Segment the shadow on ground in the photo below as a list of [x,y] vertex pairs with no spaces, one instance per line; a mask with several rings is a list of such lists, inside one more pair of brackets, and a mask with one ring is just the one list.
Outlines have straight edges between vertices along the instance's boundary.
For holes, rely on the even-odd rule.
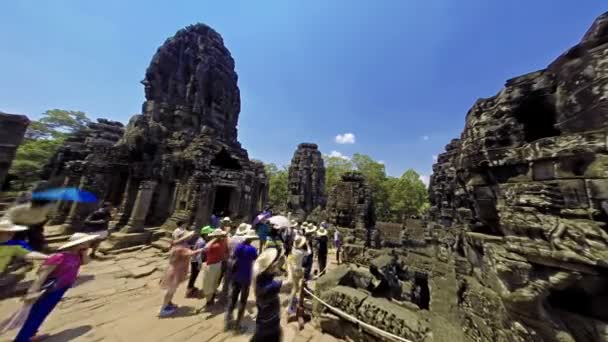
[[74,284],[73,287],[75,287],[87,282],[95,279],[95,276],[90,274],[86,274],[84,275],[80,275]]
[[77,327],[73,328],[64,330],[58,333],[50,335],[45,341],[52,342],[61,342],[70,341],[75,339],[86,334],[93,329],[91,325],[84,325]]

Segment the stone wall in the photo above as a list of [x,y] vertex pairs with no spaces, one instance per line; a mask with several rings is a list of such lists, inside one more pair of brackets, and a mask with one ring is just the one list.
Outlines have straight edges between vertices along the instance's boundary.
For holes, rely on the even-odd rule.
[[316,144],[308,143],[301,143],[298,147],[293,156],[289,169],[288,184],[289,196],[287,206],[289,211],[300,221],[305,221],[308,215],[317,207],[324,207],[326,202],[325,193],[325,169],[322,155]]
[[124,126],[122,123],[105,119],[97,119],[97,122],[91,122],[85,128],[78,131],[66,138],[63,144],[48,163],[44,167],[42,178],[48,180],[52,183],[63,180],[67,171],[66,167],[69,162],[79,160],[84,160],[89,154],[97,152],[97,147],[112,147],[122,136],[124,132]]
[[[545,69],[509,80],[503,90],[491,98],[478,100],[467,114],[463,134],[449,144],[434,166],[429,191],[432,206],[425,232],[412,239],[417,244],[399,249],[398,261],[410,270],[426,277],[429,293],[429,309],[413,312],[418,320],[426,317],[433,341],[570,341],[575,342],[608,341],[608,278],[606,274],[608,250],[608,108],[605,103],[608,90],[608,13],[599,17],[580,42]],[[344,258],[371,266],[378,257],[391,250],[373,250],[346,244]],[[401,323],[416,328],[419,323],[411,318]],[[353,298],[359,298],[364,290],[359,288]],[[406,283],[399,274],[400,284]]]
[[571,341],[606,341],[608,337],[602,331],[608,323],[608,311],[598,303],[608,302],[606,263],[608,214],[604,208],[608,195],[608,111],[605,94],[608,89],[607,74],[604,66],[608,61],[608,15],[603,15],[596,21],[580,43],[561,56],[546,69],[511,79],[496,96],[477,101],[467,115],[465,128],[460,138],[450,143],[435,165],[430,187],[433,219],[444,226],[460,230],[459,241],[448,250],[461,266],[457,275],[460,285],[461,308],[467,336],[474,340]]
[[23,115],[17,115],[0,112],[0,138],[0,188],[1,188],[15,155],[17,148],[21,143],[29,123],[29,119]]
[[372,229],[375,225],[375,218],[373,198],[369,186],[366,184],[364,176],[358,172],[350,172],[343,175],[341,179],[334,188],[330,191],[326,208],[329,223],[334,226],[361,229]]
[[[113,202],[117,208],[115,228],[121,230],[104,243],[103,249],[120,248],[130,244],[149,242],[152,233],[144,227],[160,227],[171,231],[178,221],[184,220],[197,228],[207,223],[213,213],[248,221],[263,208],[267,200],[268,180],[261,163],[250,160],[247,152],[237,140],[237,124],[240,111],[240,95],[234,61],[218,33],[206,25],[198,24],[180,30],[157,50],[146,72],[144,82],[146,99],[142,107],[142,113],[132,117],[120,138],[115,144],[100,143],[99,139],[89,137],[82,143],[82,137],[73,137],[73,145],[94,146],[94,152],[67,162],[64,181],[96,193],[100,199]],[[74,203],[63,221],[72,229],[79,229],[84,218],[95,206]],[[56,161],[50,165],[63,165]]]

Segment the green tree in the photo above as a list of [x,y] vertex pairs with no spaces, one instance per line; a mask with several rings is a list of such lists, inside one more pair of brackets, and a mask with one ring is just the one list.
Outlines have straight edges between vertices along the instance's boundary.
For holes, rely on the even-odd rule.
[[354,169],[353,163],[348,159],[342,157],[328,156],[324,156],[324,161],[326,177],[326,192],[330,192],[340,179],[343,174],[350,171]]
[[280,169],[273,163],[269,164],[265,164],[265,169],[267,174],[269,178],[269,204],[275,208],[280,210],[286,208],[288,197],[288,171],[287,167],[283,167]]
[[388,187],[391,216],[392,221],[402,222],[403,219],[411,215],[420,215],[428,206],[428,194],[426,186],[420,179],[420,175],[413,169],[409,169],[404,172],[400,178],[392,178],[389,182]]
[[44,112],[39,120],[31,122],[25,134],[24,140],[17,150],[15,158],[12,163],[9,173],[18,177],[23,187],[27,183],[38,180],[40,173],[45,165],[60,147],[66,137],[75,132],[85,127],[90,121],[84,112],[76,111],[71,111],[54,109]]
[[355,169],[364,175],[367,183],[372,191],[376,210],[376,216],[378,220],[385,220],[389,219],[390,211],[390,207],[388,189],[385,183],[388,181],[384,164],[374,160],[371,156],[355,153],[352,159]]

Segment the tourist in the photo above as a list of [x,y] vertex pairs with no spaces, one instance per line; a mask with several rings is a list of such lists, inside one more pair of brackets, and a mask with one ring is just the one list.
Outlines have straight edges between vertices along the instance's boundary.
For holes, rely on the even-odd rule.
[[277,249],[268,249],[263,251],[257,259],[254,265],[254,276],[255,282],[254,291],[256,299],[257,313],[255,331],[251,341],[254,342],[270,342],[281,341],[280,312],[280,301],[279,294],[282,284],[281,280],[275,280],[274,277],[276,272],[279,255]]
[[191,257],[204,251],[204,249],[192,250],[186,246],[195,232],[183,230],[180,225],[173,233],[173,237],[172,246],[169,257],[169,264],[163,276],[160,281],[161,288],[166,290],[160,312],[158,317],[165,317],[174,313],[177,307],[172,301],[174,295],[179,285],[187,279],[188,275],[188,265]]
[[[200,296],[200,290],[194,286],[203,264],[205,261],[205,253],[199,253],[191,257],[190,276],[187,287],[186,298],[196,298]],[[201,229],[199,236],[195,240],[191,247],[192,250],[204,249],[206,245],[208,237],[208,234],[212,233],[214,230],[211,226],[206,226]]]
[[295,220],[291,220],[291,225],[282,230],[282,239],[284,243],[285,256],[289,256],[291,252],[293,244],[296,234],[297,227],[297,223]]
[[327,230],[321,226],[316,232],[317,236],[317,249],[319,269],[319,274],[323,274],[325,271],[327,263],[328,245],[328,241]]
[[258,235],[260,242],[259,241],[260,247],[260,253],[264,250],[266,242],[267,239],[271,229],[268,224],[268,218],[266,217],[261,220],[255,226],[255,230]]
[[247,302],[252,275],[252,268],[257,256],[257,249],[251,245],[251,241],[259,239],[257,235],[253,230],[249,229],[243,236],[243,242],[238,245],[235,250],[233,255],[234,263],[233,273],[231,279],[230,297],[225,318],[225,330],[232,328],[232,313],[240,296],[239,306],[237,315],[237,319],[234,325],[235,330],[240,331],[241,329],[240,323],[243,317]]
[[222,230],[218,228],[207,236],[211,239],[206,247],[206,263],[203,275],[203,296],[206,300],[205,308],[210,309],[215,300],[217,289],[219,285],[222,269],[222,263],[227,257],[228,249],[226,239],[226,233]]
[[49,256],[40,267],[37,273],[38,277],[33,283],[24,298],[25,305],[33,304],[26,320],[15,339],[16,342],[25,342],[41,340],[45,337],[41,335],[36,336],[38,330],[46,318],[60,301],[68,289],[73,285],[77,278],[80,266],[88,262],[88,251],[91,243],[98,238],[97,236],[83,233],[75,233],[70,237],[68,242],[58,248],[58,252]]
[[237,246],[244,241],[244,236],[251,229],[251,225],[245,223],[241,223],[235,232],[234,236],[227,237],[227,245],[228,249],[227,256],[226,260],[224,261],[222,281],[223,281],[222,290],[220,294],[220,298],[228,299],[229,290],[231,285],[231,280],[232,272],[234,264],[234,252]]
[[214,228],[219,228],[220,226],[220,219],[218,215],[212,214],[210,221],[210,226]]
[[48,220],[48,215],[54,207],[56,202],[47,200],[37,199],[31,199],[30,201],[9,208],[2,218],[2,220],[7,220],[17,225],[28,226],[27,230],[16,235],[17,240],[27,240],[32,249],[36,251],[44,251],[46,248],[46,241],[44,237],[44,226]]
[[15,240],[13,240],[15,233],[26,231],[28,227],[15,225],[11,222],[5,220],[0,222],[0,286],[2,285],[4,278],[8,276],[6,273],[11,263],[14,258],[22,258],[28,260],[44,260],[47,256],[47,255],[29,250]]
[[304,231],[305,236],[307,239],[307,243],[309,248],[310,254],[305,257],[303,265],[304,267],[304,274],[305,280],[309,280],[312,273],[314,257],[314,239],[317,228],[313,224],[308,224]]
[[101,207],[92,213],[85,219],[84,223],[86,228],[86,232],[99,236],[98,240],[91,244],[91,258],[99,258],[96,254],[97,249],[102,241],[108,237],[109,233],[108,231],[109,225],[112,215],[111,215],[113,207],[111,203],[105,202]]
[[230,218],[231,217],[225,217],[221,220],[220,224],[220,228],[225,231],[227,235],[229,235],[233,232],[231,232],[232,228],[232,222]]
[[341,234],[337,227],[335,227],[334,236],[334,246],[336,250],[336,261],[339,266],[341,262],[340,258],[341,254],[342,240]]
[[305,237],[301,235],[297,235],[294,240],[294,248],[288,259],[288,275],[289,283],[292,283],[291,297],[287,311],[289,315],[295,315],[299,299],[304,272],[303,263],[305,258],[311,253]]

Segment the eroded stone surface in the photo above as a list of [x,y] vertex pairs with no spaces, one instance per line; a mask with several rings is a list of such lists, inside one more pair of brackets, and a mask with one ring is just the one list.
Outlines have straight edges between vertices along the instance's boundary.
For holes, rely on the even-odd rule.
[[[145,226],[162,227],[165,231],[174,229],[177,221],[184,220],[198,228],[207,223],[213,213],[248,222],[266,203],[268,182],[262,162],[251,161],[237,139],[237,124],[240,111],[240,95],[234,61],[218,33],[204,24],[197,24],[178,31],[174,37],[170,38],[158,49],[149,66],[144,81],[146,100],[142,107],[142,113],[132,117],[116,144],[106,143],[117,137],[106,132],[108,125],[114,127],[117,134],[119,129],[106,122],[93,123],[92,131],[101,132],[99,138],[75,136],[63,150],[72,151],[71,145],[89,147],[93,146],[94,152],[67,158],[73,160],[67,163],[64,184],[78,186],[93,192],[102,200],[114,203],[118,210],[114,227],[122,232],[123,238],[116,234],[104,243],[104,249],[122,248],[137,244],[145,244],[163,235],[144,229]],[[80,229],[83,220],[96,206],[80,203],[71,205],[57,216],[54,223],[64,223],[74,230]],[[59,155],[56,159],[66,159],[66,155]],[[50,165],[64,165],[57,161]]]
[[350,172],[343,175],[341,179],[333,189],[329,193],[327,205],[327,214],[330,223],[335,226],[348,228],[367,229],[375,227],[375,218],[373,198],[369,186],[366,184],[364,176],[358,172]]
[[0,132],[3,132],[0,135],[0,189],[1,189],[8,171],[15,156],[16,150],[22,141],[26,130],[29,124],[29,120],[26,116],[11,114],[0,112]]
[[[607,161],[608,108],[606,104],[608,49],[608,13],[598,18],[581,42],[544,69],[509,80],[496,96],[478,100],[467,114],[463,134],[449,143],[433,168],[429,192],[432,207],[426,225],[406,232],[402,247],[396,246],[399,262],[406,267],[398,276],[404,294],[402,304],[394,300],[389,303],[404,309],[417,302],[420,309],[401,313],[399,317],[415,317],[426,326],[433,341],[590,341],[607,341],[608,315],[608,279],[605,275],[608,240],[608,201]],[[371,249],[347,242],[343,256],[346,261],[367,265],[377,263],[390,249]],[[363,287],[351,284],[339,296],[333,288],[320,289],[320,294],[349,310],[370,292]],[[358,314],[361,319],[370,311],[381,317],[385,304],[364,310]],[[406,319],[400,324],[413,332],[417,326],[413,319]],[[323,312],[322,323],[330,327],[337,323]],[[343,331],[348,329],[348,324],[342,323]]]
[[326,201],[325,194],[325,169],[322,155],[316,144],[308,143],[302,143],[298,147],[293,156],[289,169],[289,177],[288,184],[289,196],[287,206],[295,218],[301,221],[306,220],[308,215],[316,208],[325,206]]

